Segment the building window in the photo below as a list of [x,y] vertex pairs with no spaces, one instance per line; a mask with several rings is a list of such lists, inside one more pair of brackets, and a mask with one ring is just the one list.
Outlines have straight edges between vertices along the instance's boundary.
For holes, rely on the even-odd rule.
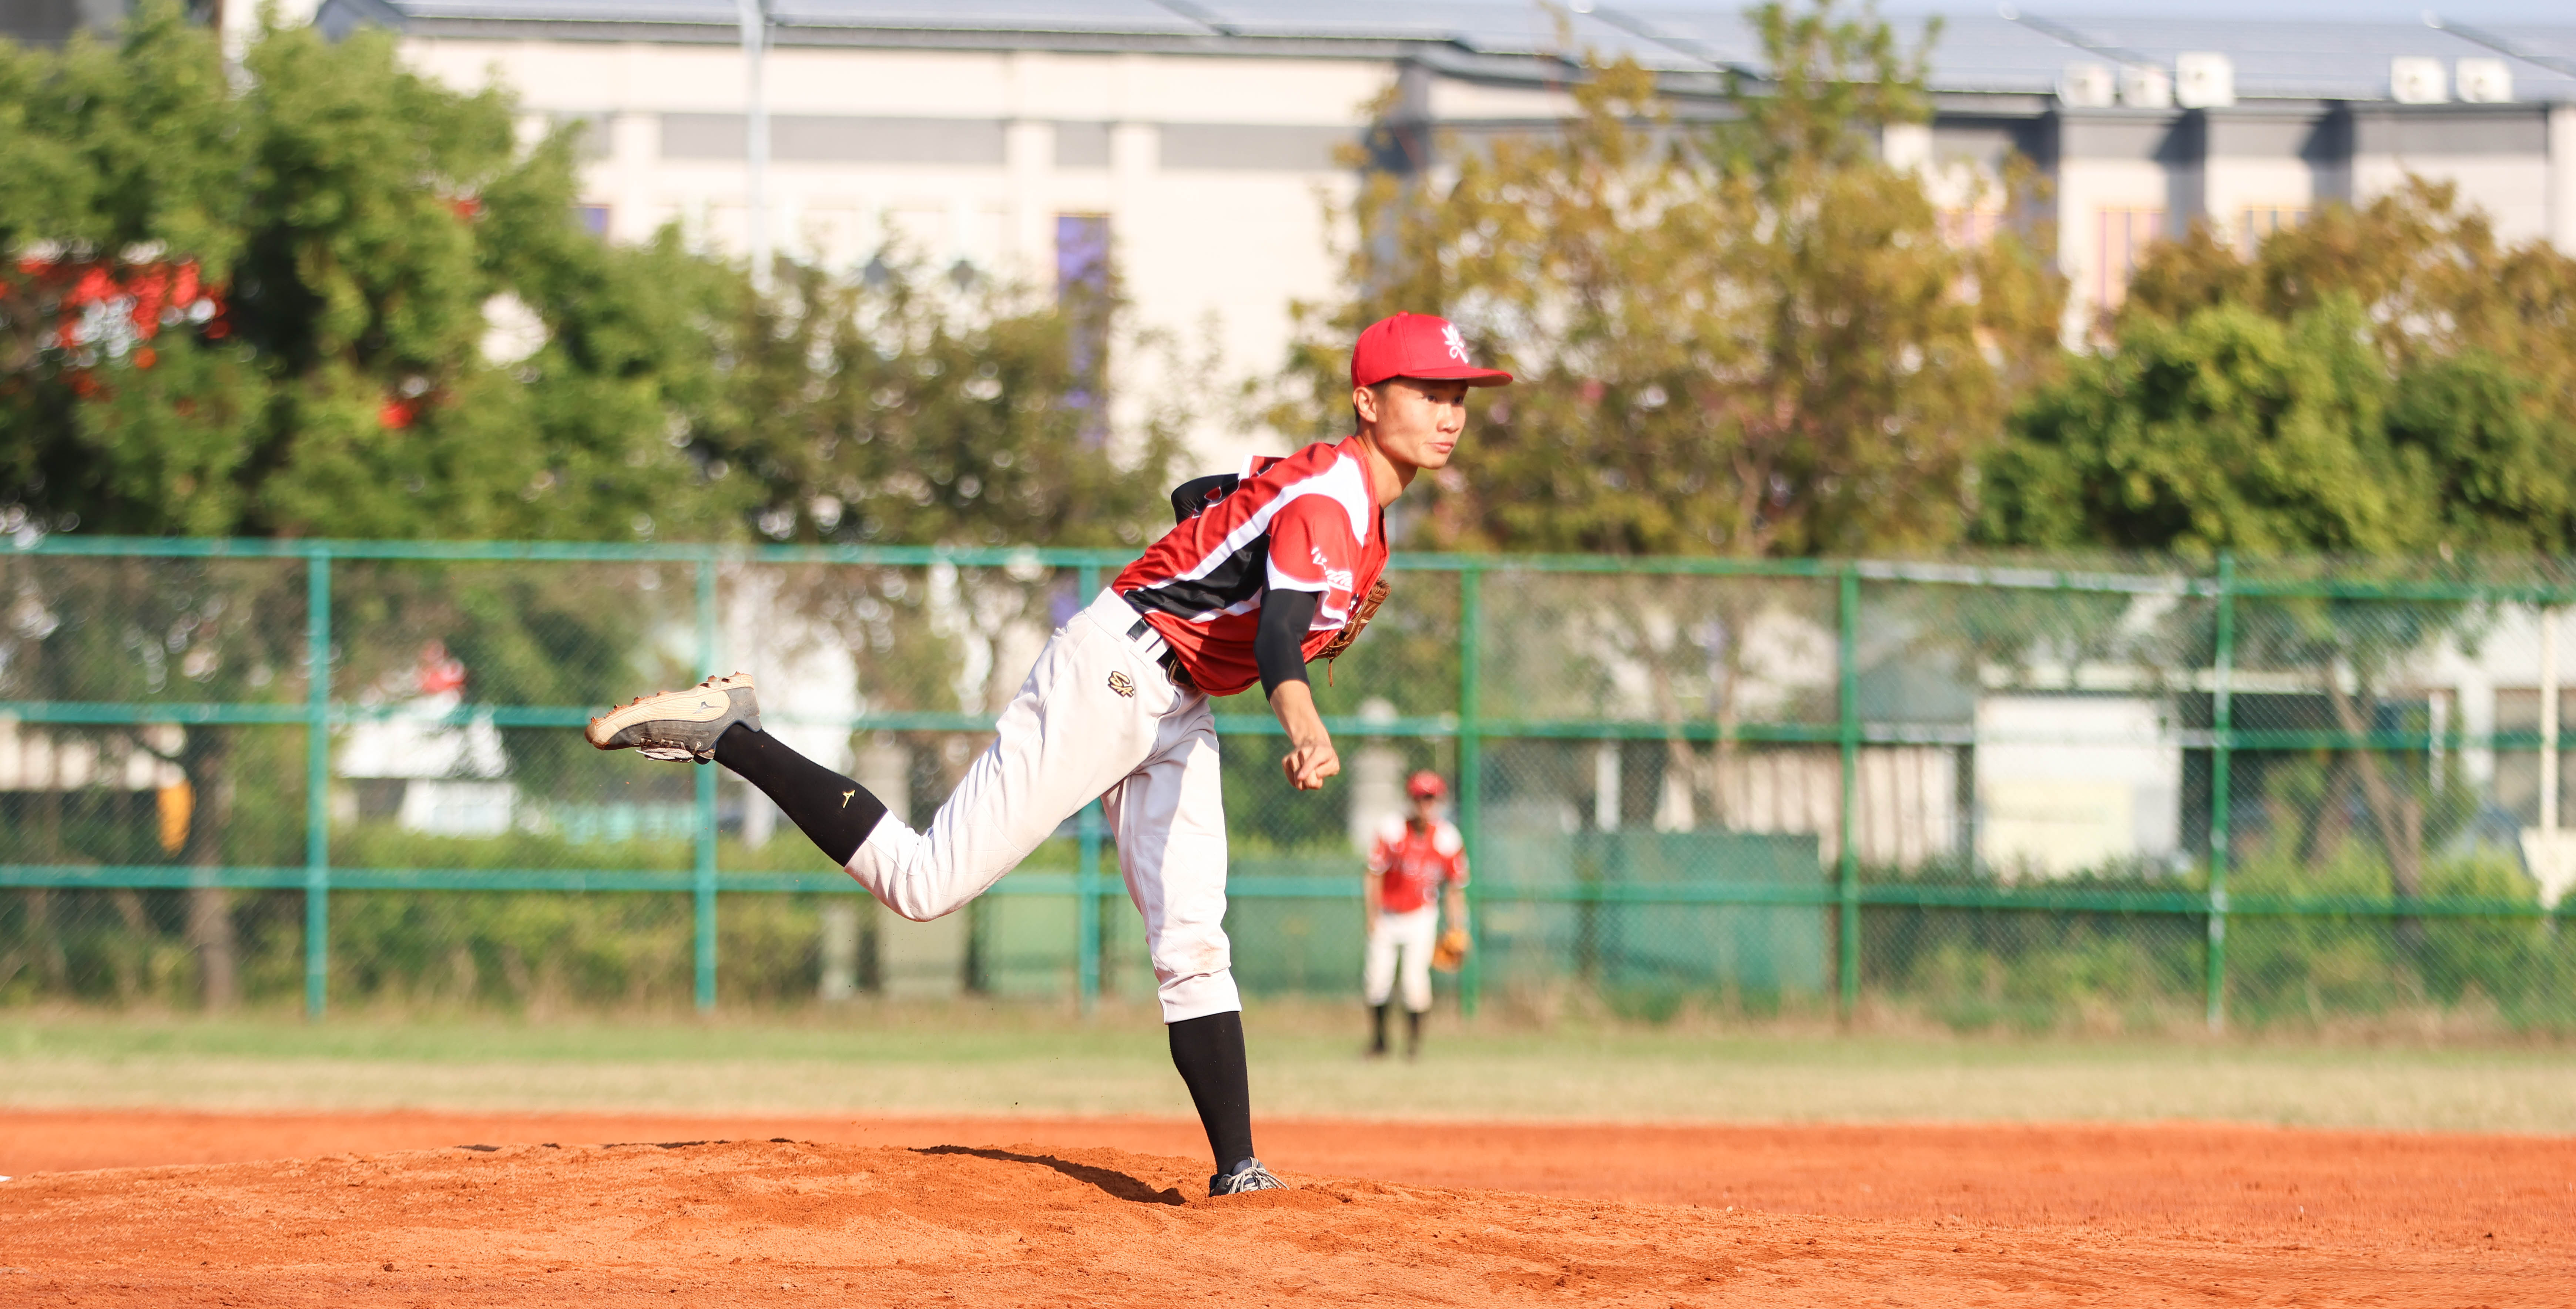
[[2307,207],[2279,206],[2252,206],[2240,210],[2236,234],[2240,255],[2251,258],[2263,241],[2275,232],[2301,225],[2311,212]]
[[607,205],[584,204],[575,206],[576,217],[586,231],[595,236],[604,238],[609,231],[610,209]]
[[1059,214],[1056,219],[1056,288],[1059,310],[1068,320],[1069,365],[1079,383],[1068,395],[1068,404],[1084,413],[1083,433],[1094,444],[1106,440],[1105,373],[1112,291],[1108,216],[1099,214]]
[[2096,309],[2106,311],[2116,308],[2125,298],[2126,286],[2149,246],[2165,235],[2166,210],[2143,208],[2102,209],[2098,214],[2093,296]]
[[1070,292],[1078,295],[1084,292],[1100,294],[1107,292],[1109,260],[1109,220],[1105,214],[1061,214],[1056,217],[1056,288],[1060,300]]

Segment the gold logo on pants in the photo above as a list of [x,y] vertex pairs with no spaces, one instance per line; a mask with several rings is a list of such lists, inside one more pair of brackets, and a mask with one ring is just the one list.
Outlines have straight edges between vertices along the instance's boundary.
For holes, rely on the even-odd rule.
[[1134,698],[1136,688],[1132,679],[1122,672],[1113,671],[1108,674],[1107,683],[1110,689],[1121,697]]

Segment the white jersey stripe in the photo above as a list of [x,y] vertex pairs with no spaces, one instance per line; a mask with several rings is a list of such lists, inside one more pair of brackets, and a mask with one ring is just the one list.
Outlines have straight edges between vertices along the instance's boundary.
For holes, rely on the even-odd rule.
[[1335,500],[1350,518],[1356,542],[1366,545],[1371,516],[1354,508],[1355,499],[1364,503],[1364,497],[1355,497],[1351,492],[1365,486],[1343,486],[1338,483],[1362,483],[1361,472],[1356,460],[1337,459],[1331,468],[1282,488],[1277,495],[1229,533],[1217,546],[1187,569],[1140,589],[1154,589],[1201,578],[1267,534],[1278,511],[1294,500],[1307,495],[1325,495]]

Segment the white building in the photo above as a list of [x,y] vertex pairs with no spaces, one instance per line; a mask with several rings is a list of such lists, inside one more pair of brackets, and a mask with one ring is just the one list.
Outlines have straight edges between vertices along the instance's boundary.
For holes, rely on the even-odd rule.
[[[1285,0],[768,0],[766,98],[772,121],[766,222],[776,248],[831,265],[852,266],[893,235],[924,256],[1048,286],[1069,249],[1108,233],[1144,319],[1217,361],[1221,383],[1277,368],[1290,334],[1289,302],[1333,295],[1337,271],[1324,203],[1352,194],[1360,168],[1425,169],[1481,138],[1542,128],[1565,110],[1566,45],[1633,57],[1658,71],[1683,116],[1719,116],[1729,72],[1758,73],[1756,43],[1731,4],[1688,8],[1437,2],[1372,5]],[[1987,222],[1967,184],[2018,149],[2054,179],[2061,259],[2075,286],[2070,329],[2118,298],[2144,244],[2203,218],[2246,240],[2337,200],[2368,200],[2415,174],[2454,181],[2510,241],[2542,236],[2576,249],[2576,26],[2496,32],[2397,24],[2143,20],[2073,24],[1973,16],[1950,19],[1931,63],[1939,114],[1931,126],[1889,133],[1887,153],[1931,168],[1968,232]],[[316,20],[333,33],[372,23],[398,30],[414,63],[464,87],[498,78],[538,118],[592,123],[586,213],[609,236],[632,241],[676,219],[697,239],[738,252],[747,240],[746,67],[735,0],[324,0]],[[1232,438],[1203,432],[1201,457],[1227,460]]]

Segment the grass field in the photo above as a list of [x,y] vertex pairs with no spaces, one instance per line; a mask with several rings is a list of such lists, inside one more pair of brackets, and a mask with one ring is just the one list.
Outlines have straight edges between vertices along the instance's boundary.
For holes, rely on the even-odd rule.
[[[1520,1029],[1437,1018],[1430,1052],[1419,1064],[1360,1060],[1358,1017],[1346,1011],[1270,1004],[1249,1016],[1257,1106],[1265,1116],[1634,1122],[2142,1121],[2172,1119],[2407,1129],[2576,1134],[2576,1048],[2103,1038],[2027,1040],[1731,1031],[1683,1026]],[[310,1027],[287,1015],[232,1018],[19,1014],[0,1020],[0,1107],[160,1107],[214,1109],[479,1109],[796,1113],[1189,1115],[1151,1013],[1109,1009],[1086,1021],[1053,1009],[967,1004],[844,1011],[803,1020],[747,1017],[519,1022],[338,1019]]]

